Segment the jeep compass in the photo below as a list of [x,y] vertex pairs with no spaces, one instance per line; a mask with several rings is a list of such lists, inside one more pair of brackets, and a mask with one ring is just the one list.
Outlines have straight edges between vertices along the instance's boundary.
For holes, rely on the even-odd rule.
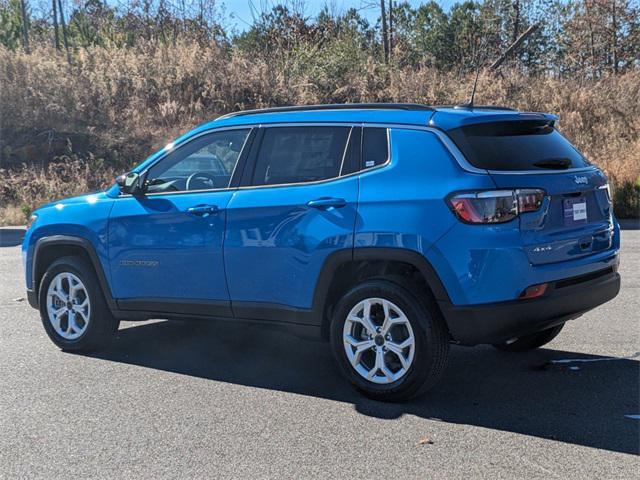
[[115,336],[120,320],[193,319],[269,324],[285,325],[297,334],[328,340],[342,374],[360,391],[375,399],[393,401],[413,397],[434,385],[444,371],[450,344],[470,345],[487,344],[512,352],[533,349],[549,343],[569,321],[615,297],[621,285],[618,270],[619,227],[613,215],[608,180],[557,129],[557,116],[495,107],[432,107],[416,104],[353,104],[277,108],[233,113],[199,126],[150,156],[104,191],[53,202],[34,212],[22,247],[29,303],[39,311],[46,334],[63,350],[74,351],[104,348]]

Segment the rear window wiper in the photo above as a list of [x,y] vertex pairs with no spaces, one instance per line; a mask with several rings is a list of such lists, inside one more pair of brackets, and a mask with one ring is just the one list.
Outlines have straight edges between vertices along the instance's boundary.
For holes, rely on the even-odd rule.
[[551,169],[567,169],[572,166],[572,161],[568,158],[550,158],[533,163],[533,165],[540,168]]

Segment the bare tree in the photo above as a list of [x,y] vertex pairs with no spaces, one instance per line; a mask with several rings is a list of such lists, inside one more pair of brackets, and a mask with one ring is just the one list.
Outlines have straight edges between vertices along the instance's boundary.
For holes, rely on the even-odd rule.
[[585,0],[585,7],[587,14],[587,22],[589,33],[589,46],[591,58],[592,70],[592,75],[595,77],[597,68],[596,65],[595,37],[594,28],[592,21],[592,14],[591,10],[592,4],[589,0]]
[[383,56],[385,63],[389,61],[389,34],[387,25],[387,21],[385,5],[385,0],[380,0],[381,17],[382,27],[382,36],[383,52]]
[[52,13],[53,17],[54,37],[54,45],[57,50],[61,49],[60,48],[60,40],[59,36],[58,17],[56,0],[52,0]]
[[62,29],[64,46],[66,51],[68,64],[71,65],[71,57],[69,49],[68,38],[66,24],[64,16],[64,9],[63,11],[61,0],[57,0],[58,2],[58,8],[60,15],[61,25]]
[[612,63],[613,71],[614,75],[618,74],[618,28],[619,28],[618,24],[616,8],[616,0],[611,0],[611,24],[612,46],[611,45],[612,53]]
[[29,54],[29,23],[27,13],[26,0],[20,0],[21,8],[22,23],[23,43],[24,50]]
[[491,64],[490,70],[494,71],[498,69],[503,62],[521,45],[528,36],[536,31],[539,27],[539,25],[536,24],[532,25],[524,32],[502,53],[498,59]]
[[389,30],[388,41],[389,45],[388,47],[389,55],[390,59],[393,52],[394,23],[393,6],[393,0],[389,0],[389,10],[388,14],[389,20]]
[[520,15],[520,0],[514,0],[513,5],[514,13],[514,17],[512,35],[511,41],[512,43],[516,41],[518,37],[519,33]]

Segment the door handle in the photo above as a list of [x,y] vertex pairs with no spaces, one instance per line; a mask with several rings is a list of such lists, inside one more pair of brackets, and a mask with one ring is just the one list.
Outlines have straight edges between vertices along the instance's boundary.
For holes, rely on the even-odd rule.
[[331,208],[340,208],[345,207],[347,203],[344,199],[340,198],[334,198],[325,197],[317,199],[307,202],[307,207],[325,210]]
[[201,216],[218,213],[219,209],[216,205],[196,205],[198,206],[191,207],[186,210],[187,213],[192,215]]

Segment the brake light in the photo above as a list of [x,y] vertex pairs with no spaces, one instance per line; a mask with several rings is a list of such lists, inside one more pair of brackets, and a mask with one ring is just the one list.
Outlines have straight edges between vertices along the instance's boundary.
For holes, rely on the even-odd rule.
[[514,190],[492,190],[460,193],[449,197],[448,201],[455,215],[461,220],[467,223],[481,224],[504,223],[510,221],[522,213],[536,211],[540,208],[545,197],[545,191],[538,189],[516,189]]

